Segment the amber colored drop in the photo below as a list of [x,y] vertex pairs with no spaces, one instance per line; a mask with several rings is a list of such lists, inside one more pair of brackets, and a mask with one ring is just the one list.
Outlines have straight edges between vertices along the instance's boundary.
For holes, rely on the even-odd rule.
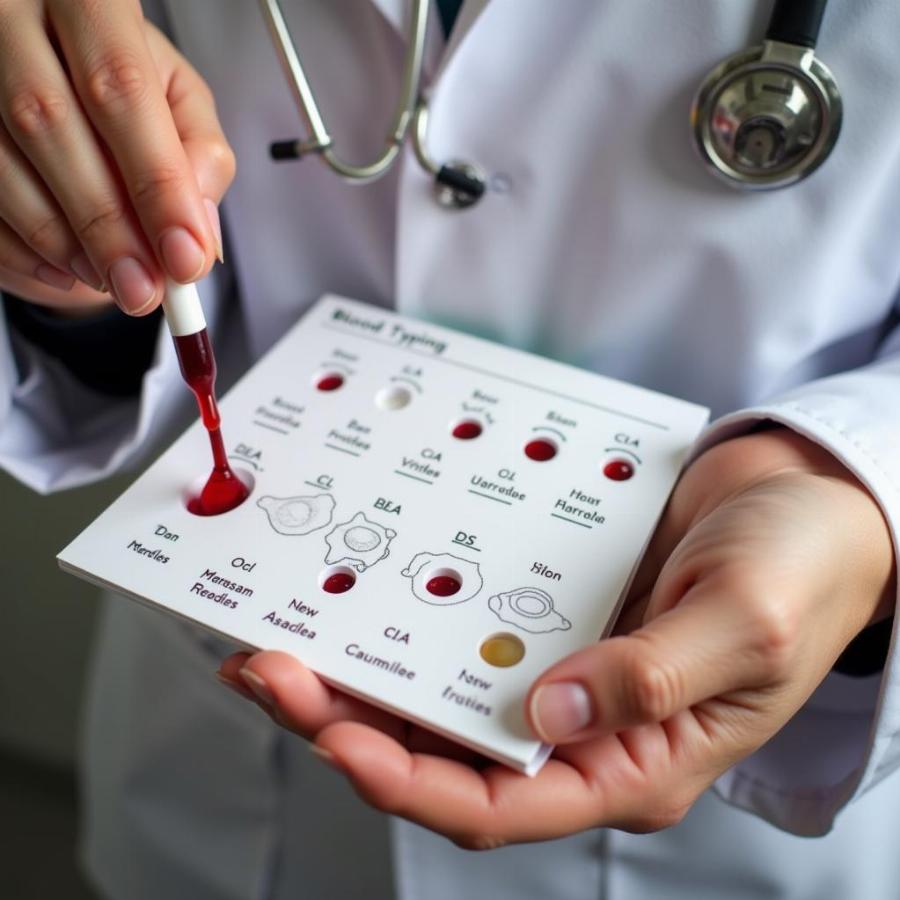
[[463,440],[470,440],[476,438],[481,435],[483,428],[477,421],[466,420],[458,423],[452,430],[452,434],[455,438]]
[[525,645],[517,636],[507,633],[500,633],[487,638],[480,646],[479,652],[484,661],[495,667],[509,667],[515,665],[523,659],[525,654]]
[[461,582],[455,577],[451,575],[438,575],[429,579],[426,584],[426,588],[428,592],[434,595],[444,597],[451,596],[457,593],[461,587]]
[[526,456],[530,459],[539,462],[547,461],[554,458],[557,454],[557,450],[553,443],[549,441],[541,439],[536,439],[526,444],[524,451]]
[[612,460],[605,464],[603,471],[605,476],[611,480],[618,481],[625,481],[630,479],[634,474],[634,466],[629,462],[625,460]]
[[322,584],[323,591],[334,594],[343,593],[351,589],[355,583],[355,578],[350,574],[341,572],[337,572],[327,577]]

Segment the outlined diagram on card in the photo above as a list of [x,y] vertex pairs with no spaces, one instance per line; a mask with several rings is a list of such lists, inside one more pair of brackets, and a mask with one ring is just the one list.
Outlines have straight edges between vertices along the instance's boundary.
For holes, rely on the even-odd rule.
[[282,535],[305,535],[325,527],[331,522],[335,501],[331,494],[280,498],[272,496],[262,496],[257,501],[257,505],[266,512],[271,528]]
[[490,597],[488,601],[488,607],[501,621],[531,633],[545,633],[558,630],[567,632],[571,627],[571,622],[555,610],[553,598],[541,588],[525,587],[506,592],[502,592]]
[[397,533],[394,529],[383,526],[368,519],[363,512],[359,512],[347,522],[337,524],[325,538],[329,549],[324,562],[333,565],[344,563],[353,567],[359,572],[363,572],[389,555],[389,545]]

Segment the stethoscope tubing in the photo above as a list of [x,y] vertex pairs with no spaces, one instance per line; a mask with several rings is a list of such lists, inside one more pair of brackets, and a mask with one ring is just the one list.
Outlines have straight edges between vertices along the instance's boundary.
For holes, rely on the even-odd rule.
[[[775,0],[764,43],[723,60],[700,85],[691,113],[694,140],[701,159],[712,174],[733,186],[751,190],[765,190],[795,183],[812,173],[831,152],[840,130],[842,111],[841,95],[829,71],[814,54],[828,0]],[[379,157],[364,165],[351,164],[338,156],[281,9],[279,0],[258,0],[290,88],[310,136],[305,140],[278,141],[270,146],[273,159],[296,159],[315,153],[338,175],[349,182],[364,183],[382,177],[396,160],[408,135],[421,168],[434,177],[436,194],[441,204],[461,208],[476,202],[485,193],[485,175],[472,163],[458,162],[440,165],[427,152],[428,104],[422,92],[425,41],[429,22],[430,0],[411,0],[411,10],[401,89],[393,120]],[[765,72],[791,76],[793,91],[774,85],[774,92],[791,96],[804,93],[806,133],[785,122],[786,106],[758,113],[759,102],[746,99],[758,89],[752,82]],[[749,157],[741,157],[740,147],[729,142],[729,135],[752,128],[756,145]],[[715,132],[712,122],[733,116],[729,132]],[[760,157],[767,143],[792,151]]]
[[408,51],[405,57],[401,91],[393,121],[380,156],[370,163],[362,165],[348,163],[338,156],[300,59],[278,0],[259,0],[259,4],[299,110],[312,137],[306,141],[281,142],[273,148],[273,155],[280,159],[291,158],[298,159],[309,153],[317,153],[338,175],[346,180],[366,183],[377,179],[391,167],[414,123],[420,102],[425,42],[429,18],[430,3],[426,0],[413,0],[408,37]]

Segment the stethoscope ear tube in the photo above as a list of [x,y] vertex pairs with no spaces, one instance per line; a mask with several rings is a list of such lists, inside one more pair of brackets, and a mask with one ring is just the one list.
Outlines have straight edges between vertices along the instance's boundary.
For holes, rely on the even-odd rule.
[[812,48],[816,46],[822,21],[828,0],[778,0],[774,7],[766,36],[766,40]]

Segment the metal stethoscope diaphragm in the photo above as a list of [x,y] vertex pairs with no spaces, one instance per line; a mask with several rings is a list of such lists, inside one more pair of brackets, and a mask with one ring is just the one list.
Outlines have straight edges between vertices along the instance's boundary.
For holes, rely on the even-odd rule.
[[777,0],[764,43],[723,60],[703,81],[692,105],[691,118],[695,144],[709,171],[729,184],[748,190],[765,190],[788,186],[805,178],[823,163],[837,142],[842,120],[842,99],[835,81],[827,67],[815,56],[815,47],[827,0]]
[[[823,163],[835,145],[842,122],[842,99],[829,69],[815,55],[815,47],[827,0],[776,0],[764,43],[725,59],[704,79],[692,104],[691,123],[695,145],[708,170],[728,184],[747,190],[764,190],[788,186],[805,178]],[[436,200],[445,207],[458,209],[473,205],[485,194],[486,176],[474,163],[458,161],[439,164],[427,152],[428,103],[421,89],[430,0],[412,0],[401,91],[393,121],[380,156],[368,165],[351,165],[337,155],[287,25],[278,0],[258,0],[288,82],[308,130],[309,138],[272,143],[271,154],[275,160],[294,160],[316,153],[334,172],[349,182],[365,183],[383,176],[396,160],[407,137],[421,166],[433,177]]]

